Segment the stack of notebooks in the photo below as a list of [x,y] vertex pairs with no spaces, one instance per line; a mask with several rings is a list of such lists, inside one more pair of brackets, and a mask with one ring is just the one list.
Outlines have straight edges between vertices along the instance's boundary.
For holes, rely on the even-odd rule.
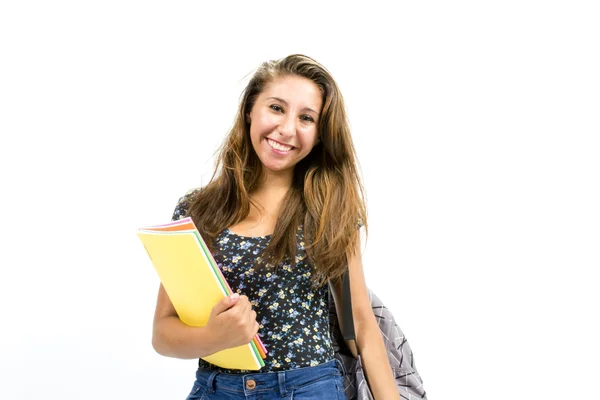
[[[189,217],[171,223],[138,229],[137,234],[141,240],[170,299],[182,322],[190,326],[206,326],[213,306],[225,297],[233,293],[194,224]],[[207,362],[224,368],[246,370],[258,370],[265,365],[263,360],[266,356],[266,350],[257,334],[251,343],[237,347],[223,350],[202,358]]]

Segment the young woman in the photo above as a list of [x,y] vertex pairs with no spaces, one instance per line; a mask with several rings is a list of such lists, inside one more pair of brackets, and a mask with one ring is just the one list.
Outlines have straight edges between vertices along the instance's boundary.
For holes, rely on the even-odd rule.
[[[328,71],[313,59],[302,55],[291,55],[280,60],[263,63],[245,88],[235,123],[224,143],[211,181],[204,187],[190,191],[177,204],[173,219],[191,216],[235,294],[216,304],[205,327],[191,327],[181,323],[162,285],[159,290],[154,322],[153,347],[164,356],[200,360],[195,382],[188,399],[345,399],[341,364],[335,359],[329,332],[328,287],[330,282],[337,311],[341,310],[341,274],[349,267],[356,340],[346,343],[355,355],[359,353],[374,396],[377,400],[399,399],[380,331],[371,308],[361,261],[359,227],[367,224],[362,185],[357,170],[354,150],[341,93]],[[249,343],[258,332],[268,352],[264,367],[259,371],[227,370],[208,363],[201,358],[223,349]]]

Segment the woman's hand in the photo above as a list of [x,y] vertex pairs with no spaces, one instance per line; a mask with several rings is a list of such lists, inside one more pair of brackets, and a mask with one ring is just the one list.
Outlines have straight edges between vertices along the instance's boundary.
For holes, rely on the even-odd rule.
[[237,347],[251,342],[257,333],[259,328],[256,318],[257,314],[253,310],[247,296],[236,294],[224,298],[212,308],[206,327],[217,341],[222,349]]

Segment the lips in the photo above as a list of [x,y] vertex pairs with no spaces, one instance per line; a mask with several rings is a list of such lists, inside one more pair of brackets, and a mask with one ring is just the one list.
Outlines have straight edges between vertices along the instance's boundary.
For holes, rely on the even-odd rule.
[[295,148],[293,146],[281,143],[270,138],[266,138],[268,144],[274,149],[281,152],[288,152]]

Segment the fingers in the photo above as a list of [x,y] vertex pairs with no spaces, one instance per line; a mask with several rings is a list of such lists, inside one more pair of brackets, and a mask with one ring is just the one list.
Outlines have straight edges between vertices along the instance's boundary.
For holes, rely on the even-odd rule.
[[254,323],[255,324],[254,327],[254,332],[252,336],[253,336],[253,337],[257,335],[258,331],[259,331],[260,325],[256,320]]
[[237,296],[234,298],[230,296],[227,297],[225,297],[214,306],[211,312],[212,314],[217,315],[228,310],[234,306],[237,300],[238,302],[239,300]]
[[235,313],[240,318],[244,321],[247,321],[248,325],[253,327],[257,317],[257,313],[252,309],[252,305],[249,300],[247,296],[241,295],[237,303],[232,307],[231,306],[231,311]]
[[250,311],[252,306],[251,305],[249,301],[247,296],[243,295],[241,295],[237,303],[234,308],[238,314],[238,315],[243,316],[247,315]]

